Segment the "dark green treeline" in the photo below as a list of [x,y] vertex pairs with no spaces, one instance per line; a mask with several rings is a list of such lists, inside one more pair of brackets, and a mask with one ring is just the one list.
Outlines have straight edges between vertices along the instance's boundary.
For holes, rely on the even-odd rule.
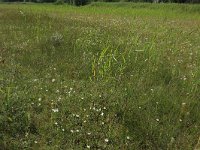
[[81,5],[85,5],[90,3],[93,2],[139,2],[160,3],[200,3],[200,0],[0,0],[0,2],[28,2],[45,3],[54,3],[61,4],[66,3],[79,6]]

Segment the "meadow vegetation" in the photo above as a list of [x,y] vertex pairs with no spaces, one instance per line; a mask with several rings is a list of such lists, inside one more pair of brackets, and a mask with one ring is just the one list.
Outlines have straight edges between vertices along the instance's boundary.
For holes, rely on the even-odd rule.
[[36,4],[0,4],[0,149],[6,150],[31,149],[51,150],[62,149],[96,149],[115,150],[119,149],[154,150],[192,150],[198,146],[198,140],[200,136],[200,33],[200,5],[159,4],[130,4],[124,3],[114,4],[95,3],[84,7],[75,7],[66,5]]

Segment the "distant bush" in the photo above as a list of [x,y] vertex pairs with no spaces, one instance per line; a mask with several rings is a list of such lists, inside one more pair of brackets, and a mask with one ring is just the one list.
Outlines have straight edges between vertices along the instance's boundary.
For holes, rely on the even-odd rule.
[[79,6],[85,5],[89,3],[89,0],[74,0],[73,3],[74,5]]
[[57,5],[63,5],[65,3],[64,0],[58,0],[54,3]]

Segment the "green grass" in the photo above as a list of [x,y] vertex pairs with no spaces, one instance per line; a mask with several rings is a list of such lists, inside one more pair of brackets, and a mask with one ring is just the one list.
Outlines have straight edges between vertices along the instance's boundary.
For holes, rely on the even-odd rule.
[[0,6],[0,129],[0,149],[39,149],[43,150],[68,149],[134,149],[191,150],[198,146],[198,140],[200,136],[200,115],[199,111],[200,105],[200,22],[200,5],[156,4],[140,4],[117,3],[113,4],[97,3],[82,7],[76,7],[65,5],[59,6],[48,4],[2,4]]

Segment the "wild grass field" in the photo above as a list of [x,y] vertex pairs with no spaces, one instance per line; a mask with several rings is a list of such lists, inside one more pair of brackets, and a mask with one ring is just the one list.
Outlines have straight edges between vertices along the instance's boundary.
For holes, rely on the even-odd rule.
[[62,150],[74,149],[113,150],[192,150],[200,148],[198,141],[200,135],[200,5],[176,4],[109,3],[95,3],[82,7],[75,7],[66,5],[58,6],[51,4],[1,4],[0,5],[0,150]]

